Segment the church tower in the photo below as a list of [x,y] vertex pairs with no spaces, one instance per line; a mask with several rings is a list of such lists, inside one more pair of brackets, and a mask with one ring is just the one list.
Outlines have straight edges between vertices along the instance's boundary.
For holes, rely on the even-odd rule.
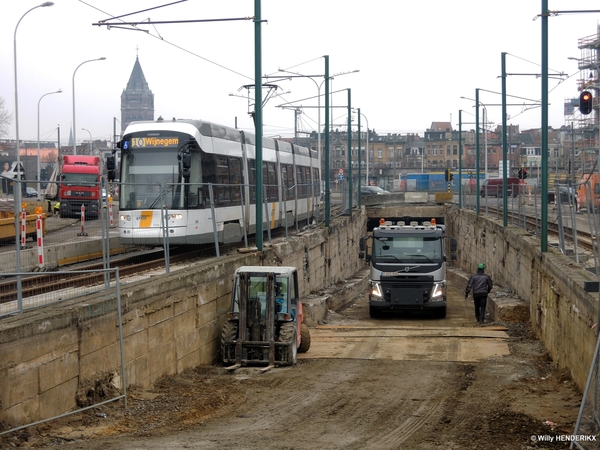
[[121,136],[129,123],[133,121],[148,120],[154,120],[154,95],[149,88],[137,56],[136,60],[127,85],[121,96]]

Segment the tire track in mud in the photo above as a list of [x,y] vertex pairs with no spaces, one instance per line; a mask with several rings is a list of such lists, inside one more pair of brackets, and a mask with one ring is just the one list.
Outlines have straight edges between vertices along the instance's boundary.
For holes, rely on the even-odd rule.
[[424,425],[428,425],[430,419],[441,411],[445,402],[446,398],[439,398],[434,401],[426,401],[422,403],[417,410],[413,413],[399,426],[390,432],[378,439],[373,439],[364,449],[398,448],[416,432],[420,430]]

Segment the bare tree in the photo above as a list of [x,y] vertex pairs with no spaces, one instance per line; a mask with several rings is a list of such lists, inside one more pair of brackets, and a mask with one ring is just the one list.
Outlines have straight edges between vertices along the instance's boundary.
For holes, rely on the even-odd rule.
[[0,138],[8,134],[9,130],[9,126],[12,121],[12,116],[5,108],[5,99],[2,97],[0,97]]

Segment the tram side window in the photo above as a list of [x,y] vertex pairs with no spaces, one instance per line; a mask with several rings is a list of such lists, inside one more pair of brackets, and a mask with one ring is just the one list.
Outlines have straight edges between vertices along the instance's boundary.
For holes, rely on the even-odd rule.
[[297,192],[294,186],[295,185],[294,174],[294,167],[291,163],[287,165],[288,171],[287,169],[288,177],[288,184],[287,186],[288,190],[287,191],[289,200],[290,199],[295,199],[297,194]]
[[248,163],[249,172],[248,177],[249,190],[250,202],[255,204],[256,200],[256,190],[255,192],[256,179],[255,160],[249,160]]
[[305,198],[306,196],[306,189],[305,185],[304,172],[302,167],[297,165],[296,170],[296,183],[298,187],[298,198]]
[[271,162],[263,163],[263,184],[266,188],[266,193],[267,201],[274,202],[278,200],[277,183],[275,167],[275,163]]
[[286,164],[281,164],[281,182],[283,193],[283,199],[286,200],[293,198],[293,192],[289,189],[291,185],[290,180],[290,175],[288,171],[289,166]]
[[229,170],[227,157],[223,156],[217,156],[217,184],[214,188],[215,196],[215,201],[219,204],[228,203],[230,199]]
[[[209,183],[216,184],[217,182],[217,164],[216,157],[212,154],[201,152],[202,181],[201,188],[197,189],[200,208],[210,207],[210,200]],[[216,192],[213,191],[213,194],[216,198]]]
[[311,174],[311,168],[309,167],[304,167],[305,176],[306,196],[307,197],[311,197],[312,195],[312,188],[311,183],[312,185]]
[[229,158],[230,176],[231,192],[231,199],[237,202],[241,201],[241,186],[243,182],[241,163],[241,158]]

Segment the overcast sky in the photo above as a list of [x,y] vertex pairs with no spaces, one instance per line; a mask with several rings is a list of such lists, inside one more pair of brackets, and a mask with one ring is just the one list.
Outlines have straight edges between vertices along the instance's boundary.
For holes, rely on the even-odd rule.
[[[476,88],[500,92],[501,52],[507,52],[508,74],[540,74],[541,54],[541,0],[428,0],[418,1],[396,0],[262,0],[262,74],[276,76],[281,68],[316,77],[268,81],[279,86],[279,96],[268,101],[264,109],[264,135],[292,136],[294,129],[294,110],[280,107],[285,103],[302,107],[300,131],[317,130],[317,100],[294,101],[317,96],[324,72],[323,55],[329,55],[330,74],[359,71],[334,77],[333,91],[351,88],[351,105],[362,110],[361,124],[382,133],[422,133],[435,121],[449,121],[458,129],[458,110],[463,109],[463,129],[474,128],[473,100]],[[245,85],[254,84],[254,23],[250,20],[178,24],[138,25],[148,33],[94,25],[100,21],[173,2],[177,0],[56,0],[53,6],[32,10],[20,22],[16,36],[17,48],[20,140],[36,140],[39,103],[41,140],[56,140],[58,124],[63,144],[67,143],[73,120],[72,80],[76,67],[85,61],[106,56],[106,60],[90,62],[78,67],[75,80],[77,142],[93,139],[112,139],[114,116],[120,121],[120,97],[130,76],[137,54],[155,100],[155,118],[195,118],[251,130],[254,126],[248,114]],[[564,80],[550,79],[549,125],[558,128],[564,124],[563,101],[577,95],[578,64],[567,57],[581,57],[577,39],[596,34],[600,13],[554,15],[549,20],[549,69],[572,77]],[[253,17],[254,0],[190,0],[121,18],[126,21],[202,20]],[[15,93],[13,44],[15,27],[23,14],[43,0],[2,1],[0,20],[0,95],[8,112],[15,114]],[[509,95],[539,100],[541,96],[541,79],[533,75],[510,75],[506,81]],[[540,127],[540,109],[511,106],[509,123],[521,125],[521,129]],[[600,9],[598,0],[548,0],[550,10],[563,11]],[[490,122],[501,124],[500,95],[482,91],[479,100],[486,105]],[[348,92],[333,95],[334,123],[345,129]],[[8,138],[16,138],[14,115]],[[41,96],[61,88],[60,94]],[[511,104],[525,101],[510,99]]]

